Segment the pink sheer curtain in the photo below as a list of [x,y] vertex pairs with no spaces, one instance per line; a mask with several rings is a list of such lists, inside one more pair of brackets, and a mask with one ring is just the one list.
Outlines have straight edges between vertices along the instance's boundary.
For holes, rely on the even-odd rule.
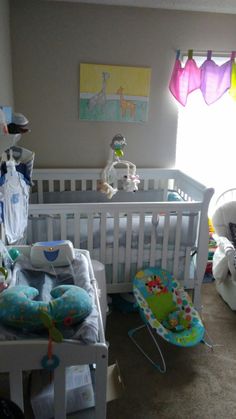
[[[209,85],[207,91],[199,87],[189,94],[185,106],[184,106],[177,100],[178,116],[178,126],[176,144],[176,168],[182,170],[199,181],[207,185],[215,188],[215,193],[210,205],[210,215],[212,212],[218,195],[225,190],[229,188],[235,187],[235,168],[236,142],[234,132],[234,123],[236,112],[236,100],[231,100],[236,98],[236,65],[233,57],[218,56],[214,58],[214,61],[221,70],[221,78],[218,77],[217,87],[216,91]],[[203,63],[212,57],[195,56],[195,61],[198,68],[204,68]],[[227,76],[231,65],[230,80]],[[186,55],[182,62],[187,62],[188,58]]]
[[212,58],[212,50],[207,51],[207,56],[205,61],[199,67],[193,57],[193,50],[188,50],[188,58],[185,64],[183,66],[180,60],[180,51],[178,49],[169,85],[169,89],[175,98],[182,106],[186,106],[188,97],[191,93],[197,89],[200,89],[201,93],[206,104],[210,105],[220,99],[226,91],[230,89],[235,90],[231,97],[235,97],[236,71],[234,59],[235,59],[235,52],[232,52],[231,56],[225,63],[218,65]]

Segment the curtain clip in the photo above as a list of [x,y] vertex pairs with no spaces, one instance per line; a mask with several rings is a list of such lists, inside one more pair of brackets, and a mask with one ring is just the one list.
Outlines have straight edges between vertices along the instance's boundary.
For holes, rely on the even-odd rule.
[[176,59],[177,61],[180,57],[180,49],[176,50]]
[[232,51],[231,54],[231,59],[234,60],[236,56],[236,51]]
[[212,56],[212,50],[208,50],[207,53],[207,60],[211,60]]
[[193,49],[189,49],[188,52],[188,59],[192,59],[193,57]]

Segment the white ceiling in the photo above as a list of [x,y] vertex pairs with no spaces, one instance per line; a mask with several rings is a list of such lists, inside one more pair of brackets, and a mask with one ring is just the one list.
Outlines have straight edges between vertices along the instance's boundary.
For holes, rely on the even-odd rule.
[[83,3],[97,4],[119,6],[145,7],[152,8],[157,8],[173,10],[191,11],[208,12],[225,13],[236,14],[236,0],[50,0],[53,1],[76,2]]

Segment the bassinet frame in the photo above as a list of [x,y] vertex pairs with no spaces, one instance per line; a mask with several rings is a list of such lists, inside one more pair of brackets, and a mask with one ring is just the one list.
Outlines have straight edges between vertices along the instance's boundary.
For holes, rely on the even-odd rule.
[[[103,324],[98,294],[97,283],[94,274],[89,252],[85,250],[80,250],[87,258],[91,275],[91,280],[95,295],[95,301],[98,312],[99,342],[95,344],[91,344],[85,345],[78,341],[66,339],[61,343],[53,343],[52,351],[60,360],[60,364],[54,371],[54,414],[55,419],[66,419],[66,400],[65,377],[65,368],[73,365],[96,364],[94,382],[95,406],[92,413],[95,419],[106,418],[106,398],[107,376],[108,354],[108,348],[105,340]],[[0,341],[0,356],[1,360],[0,367],[0,373],[9,373],[10,398],[14,402],[24,411],[23,376],[23,372],[42,369],[41,362],[42,358],[47,354],[48,346],[48,341],[41,339],[30,339],[28,340]],[[21,252],[25,251],[22,246]],[[83,414],[81,410],[81,418]]]

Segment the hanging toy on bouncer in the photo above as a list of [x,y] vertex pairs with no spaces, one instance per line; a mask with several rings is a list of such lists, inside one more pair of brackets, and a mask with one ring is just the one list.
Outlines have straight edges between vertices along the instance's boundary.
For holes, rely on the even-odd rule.
[[109,158],[106,166],[102,172],[101,180],[101,184],[100,191],[106,194],[110,200],[118,191],[118,189],[112,185],[117,183],[117,178],[116,167],[122,167],[122,166],[126,168],[126,173],[123,177],[122,182],[123,189],[127,192],[134,192],[138,190],[138,185],[140,182],[139,176],[136,173],[136,166],[129,161],[121,159],[124,155],[124,147],[127,145],[126,140],[120,133],[114,136],[110,145],[111,149]]

